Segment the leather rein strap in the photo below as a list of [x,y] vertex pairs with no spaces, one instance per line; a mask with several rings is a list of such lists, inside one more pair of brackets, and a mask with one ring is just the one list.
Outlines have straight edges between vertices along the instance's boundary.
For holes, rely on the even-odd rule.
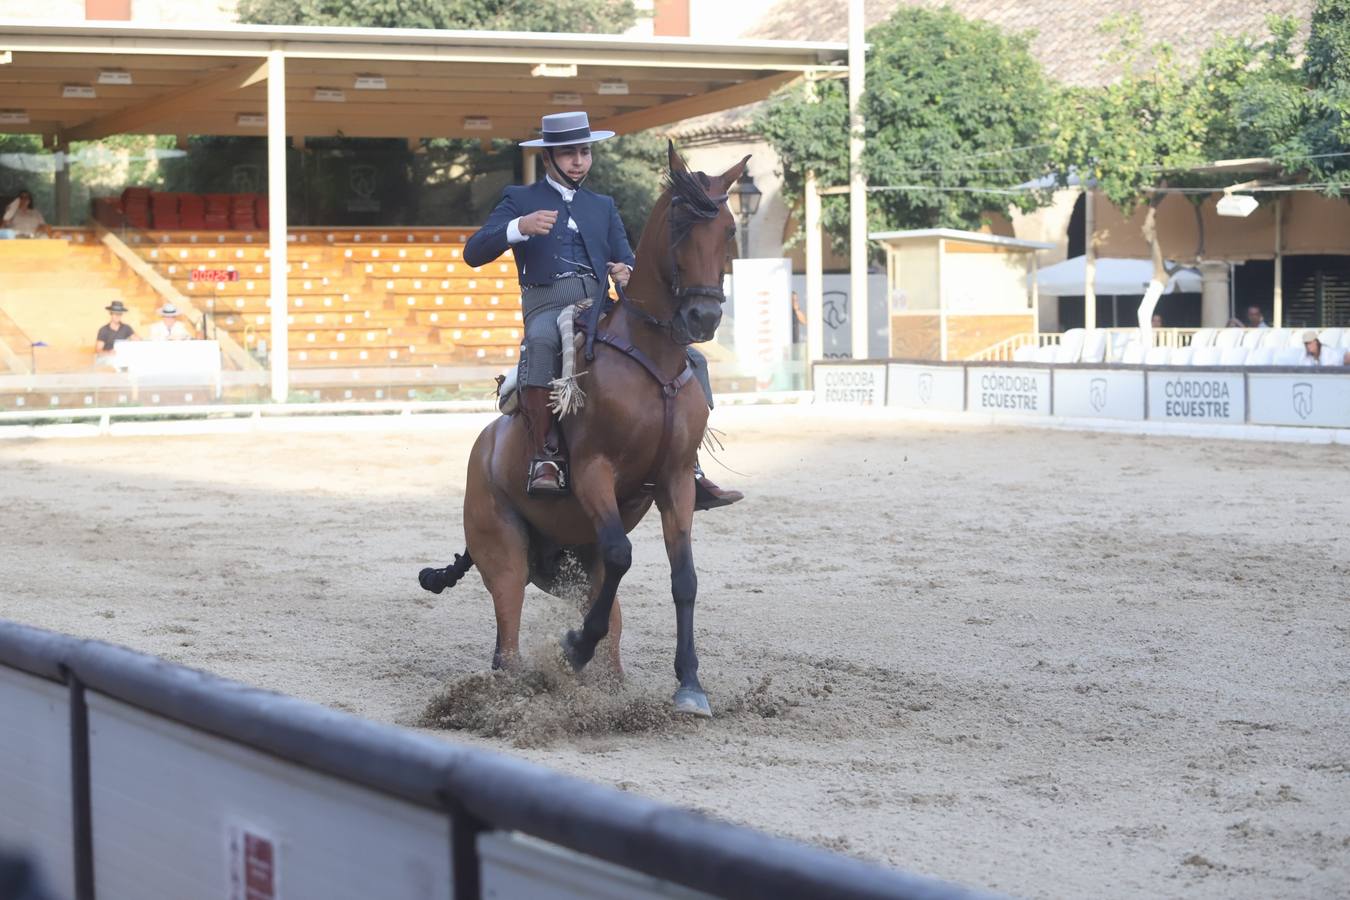
[[695,376],[692,366],[687,360],[683,370],[677,377],[669,381],[664,380],[654,363],[641,351],[625,340],[606,333],[594,334],[594,339],[611,347],[638,363],[661,388],[663,407],[662,429],[656,456],[648,475],[640,486],[643,493],[651,494],[655,488],[656,481],[667,458],[673,433],[675,400],[679,392]]

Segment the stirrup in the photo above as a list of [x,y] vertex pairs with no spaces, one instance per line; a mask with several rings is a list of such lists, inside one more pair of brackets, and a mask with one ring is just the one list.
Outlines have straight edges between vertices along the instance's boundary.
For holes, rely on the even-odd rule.
[[[531,496],[564,496],[570,493],[570,480],[566,460],[560,458],[536,457],[531,460],[527,476],[526,493]],[[546,479],[551,475],[556,475],[556,486],[551,484],[536,484],[536,479]],[[541,471],[542,466],[553,467],[553,472]]]

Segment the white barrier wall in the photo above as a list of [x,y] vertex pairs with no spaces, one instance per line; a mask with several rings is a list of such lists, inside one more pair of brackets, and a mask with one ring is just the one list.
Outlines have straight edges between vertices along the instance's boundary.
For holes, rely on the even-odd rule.
[[973,367],[967,367],[967,408],[972,411],[1023,416],[1047,416],[1051,414],[1051,379],[1049,370],[1007,367]]
[[444,895],[451,880],[450,827],[445,815],[359,787],[147,713],[90,691],[88,700],[96,894],[108,898],[223,898],[227,900],[371,900],[417,900]]
[[1246,419],[1245,379],[1242,373],[1167,371],[1148,371],[1148,419],[1156,421],[1175,421],[1214,424],[1243,424]]
[[1250,373],[1248,382],[1250,421],[1257,424],[1350,428],[1350,376],[1335,374],[1313,374],[1311,369],[1308,374],[1272,374]]
[[487,833],[477,839],[481,863],[481,889],[484,900],[516,900],[521,897],[536,900],[711,900],[710,895],[694,891],[604,862],[573,853],[563,848],[519,834]]
[[1055,415],[1076,418],[1105,418],[1125,420],[1143,420],[1145,416],[1145,378],[1143,372],[1099,369],[1078,369],[1056,368],[1053,372],[1053,410]]
[[890,364],[887,370],[887,405],[908,408],[959,412],[965,410],[965,391],[966,383],[964,367],[958,366],[933,366]]
[[43,881],[60,897],[74,897],[73,852],[69,691],[65,686],[0,666],[0,710],[5,718],[0,723],[0,847],[32,856],[40,869]]
[[817,402],[833,405],[860,406],[882,406],[886,404],[886,390],[887,370],[884,364],[868,365],[841,365],[819,366],[814,369],[814,388]]

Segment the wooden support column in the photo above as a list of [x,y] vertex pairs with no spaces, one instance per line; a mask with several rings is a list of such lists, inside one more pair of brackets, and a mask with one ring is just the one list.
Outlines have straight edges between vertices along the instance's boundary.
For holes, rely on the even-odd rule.
[[285,59],[283,51],[275,49],[268,53],[267,70],[267,111],[268,191],[269,217],[271,345],[270,360],[272,402],[286,403],[289,392],[289,348],[288,331],[289,303],[288,292],[287,201]]
[[849,0],[848,36],[849,40],[849,96],[850,124],[849,147],[850,170],[850,309],[853,359],[866,359],[869,354],[869,320],[867,224],[866,177],[861,164],[865,143],[865,132],[861,106],[865,79],[864,18],[864,0]]
[[1084,328],[1093,330],[1096,326],[1096,305],[1095,282],[1096,254],[1095,239],[1095,220],[1093,188],[1085,186],[1085,239]]
[[[1273,288],[1273,327],[1278,328],[1283,327],[1283,293],[1282,289],[1283,273],[1283,211],[1284,199],[1278,196],[1275,203],[1275,232]],[[1319,327],[1324,323],[1318,322]]]

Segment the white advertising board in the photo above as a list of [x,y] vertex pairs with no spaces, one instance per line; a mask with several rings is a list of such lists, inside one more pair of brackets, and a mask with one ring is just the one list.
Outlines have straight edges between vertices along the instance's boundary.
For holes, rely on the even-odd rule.
[[960,412],[964,410],[965,371],[961,366],[929,366],[898,364],[890,364],[888,368],[887,405],[912,409]]
[[1053,372],[1054,387],[1053,410],[1056,416],[1079,418],[1103,418],[1142,421],[1145,415],[1145,385],[1143,371],[1117,371],[1101,369],[1080,369],[1056,368]]
[[1206,372],[1152,372],[1148,373],[1148,419],[1155,421],[1176,421],[1230,424],[1242,424],[1245,419],[1245,399],[1244,380],[1242,374]]
[[815,400],[819,403],[835,405],[862,406],[885,406],[887,369],[885,365],[872,365],[816,365],[813,369]]
[[1257,424],[1350,428],[1350,374],[1313,374],[1311,369],[1309,374],[1265,374],[1251,373],[1248,377],[1250,421]]
[[779,259],[733,259],[734,332],[735,348],[738,360],[743,367],[755,373],[761,388],[767,388],[772,381],[776,369],[789,359],[791,350],[791,261],[785,258]]
[[1028,416],[1048,416],[1051,411],[1051,380],[1049,370],[1011,367],[968,367],[967,372],[967,406],[969,411]]

